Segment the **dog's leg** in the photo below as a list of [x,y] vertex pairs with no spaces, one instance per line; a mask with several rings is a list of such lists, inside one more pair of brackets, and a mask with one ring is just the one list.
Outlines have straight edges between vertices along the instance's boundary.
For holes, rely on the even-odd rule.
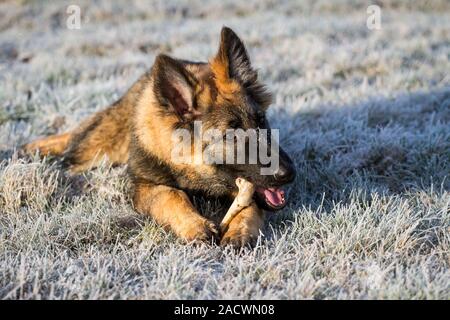
[[254,203],[245,208],[237,215],[231,221],[227,229],[222,237],[220,244],[223,246],[230,244],[235,247],[242,247],[248,245],[252,245],[257,240],[260,231],[264,225],[265,213]]
[[214,223],[201,216],[193,206],[187,195],[183,191],[163,185],[136,184],[133,198],[134,206],[139,213],[149,215],[159,224],[171,230],[179,237],[189,242],[197,240],[206,241],[210,241],[218,232]]
[[99,165],[105,156],[111,164],[123,164],[127,162],[130,141],[129,116],[131,112],[131,107],[123,102],[118,102],[106,109],[96,113],[81,123],[79,127],[75,130],[68,146],[64,154],[64,162],[69,168],[71,172],[76,173],[82,172],[95,167]]
[[72,133],[63,133],[65,134],[54,135],[37,140],[34,141],[23,146],[22,149],[27,153],[33,153],[39,151],[40,155],[43,156],[53,155],[56,156],[62,155],[66,149],[72,136]]

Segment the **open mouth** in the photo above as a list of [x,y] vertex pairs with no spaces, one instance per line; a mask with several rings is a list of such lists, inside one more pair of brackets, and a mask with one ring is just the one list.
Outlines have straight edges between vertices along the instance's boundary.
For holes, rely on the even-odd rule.
[[255,194],[256,200],[259,206],[265,210],[274,211],[282,209],[286,204],[285,193],[283,189],[274,187],[267,188],[257,187]]

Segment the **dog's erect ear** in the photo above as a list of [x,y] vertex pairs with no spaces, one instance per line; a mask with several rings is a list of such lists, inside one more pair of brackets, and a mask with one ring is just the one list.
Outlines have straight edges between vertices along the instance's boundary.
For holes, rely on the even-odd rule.
[[245,88],[248,93],[253,97],[256,102],[264,108],[268,107],[272,100],[272,96],[263,85],[258,82],[258,76],[257,71],[252,68],[248,53],[243,43],[233,30],[227,27],[223,27],[221,33],[221,38],[218,52],[211,62],[211,66],[217,82],[220,91],[231,92],[236,89],[235,83],[238,83]]
[[245,86],[255,82],[257,78],[257,72],[252,69],[250,59],[243,43],[233,30],[227,27],[223,27],[221,33],[221,38],[218,53],[214,60],[218,63],[222,64],[227,77],[235,80]]
[[194,89],[197,81],[193,75],[183,66],[181,62],[166,55],[157,55],[153,68],[154,84],[154,91],[159,103],[173,111],[179,116],[181,120],[186,121],[192,120],[201,115],[194,107]]

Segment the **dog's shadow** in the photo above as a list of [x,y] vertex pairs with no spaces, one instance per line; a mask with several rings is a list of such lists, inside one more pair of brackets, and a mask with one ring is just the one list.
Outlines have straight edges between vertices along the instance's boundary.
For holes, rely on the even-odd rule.
[[411,191],[428,190],[432,187],[444,191],[450,191],[450,86],[429,92],[404,93],[393,97],[371,97],[354,104],[315,106],[313,110],[290,113],[282,108],[271,114],[272,128],[280,128],[281,144],[293,159],[297,169],[297,178],[289,189],[289,205],[278,215],[273,215],[272,222],[276,224],[283,220],[290,219],[304,207],[315,210],[320,206],[328,212],[337,203],[347,203],[355,191],[370,197],[374,194],[391,195],[403,195]]

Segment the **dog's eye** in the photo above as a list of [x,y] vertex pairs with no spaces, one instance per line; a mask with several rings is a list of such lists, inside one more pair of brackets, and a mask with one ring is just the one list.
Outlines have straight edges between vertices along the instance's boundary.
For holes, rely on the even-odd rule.
[[256,120],[259,125],[265,124],[266,118],[265,119],[265,114],[261,112],[258,112],[256,115]]
[[239,120],[235,119],[236,120],[231,120],[229,123],[228,127],[231,129],[237,129],[241,127],[241,122]]

